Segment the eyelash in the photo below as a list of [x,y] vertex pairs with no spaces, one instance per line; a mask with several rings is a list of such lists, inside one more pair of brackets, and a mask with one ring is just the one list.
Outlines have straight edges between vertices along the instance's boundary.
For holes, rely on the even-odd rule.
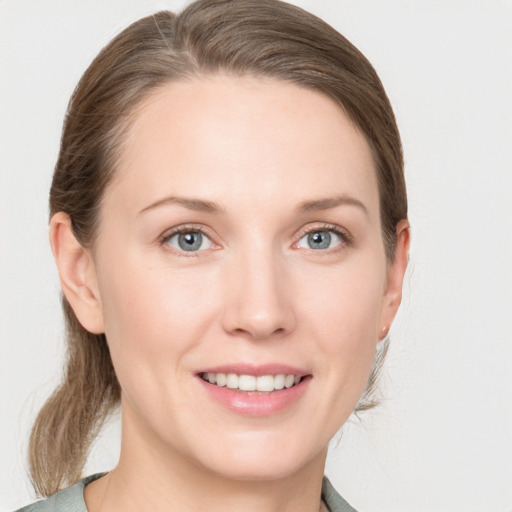
[[211,243],[217,245],[213,241],[211,236],[205,231],[203,227],[199,226],[191,225],[188,225],[175,228],[165,232],[160,236],[158,241],[160,246],[164,247],[167,245],[166,249],[172,252],[178,252],[182,256],[188,257],[192,257],[197,256],[197,253],[203,251],[191,251],[188,254],[187,251],[177,251],[169,246],[168,243],[174,236],[182,234],[193,233],[199,233],[211,241]]
[[[352,235],[338,226],[331,224],[324,224],[322,225],[305,229],[299,233],[297,240],[292,247],[296,249],[298,244],[303,237],[313,233],[322,232],[331,232],[338,236],[341,242],[339,246],[329,249],[322,250],[308,249],[319,253],[329,253],[338,251],[343,247],[348,247],[352,246],[354,241]],[[206,232],[202,226],[189,225],[177,227],[165,232],[160,236],[158,241],[160,246],[167,246],[167,250],[174,252],[178,252],[180,256],[189,257],[197,257],[197,254],[204,251],[190,251],[190,254],[185,251],[177,251],[169,246],[168,243],[174,236],[182,234],[193,233],[199,233],[208,239],[211,243],[216,245],[211,236]]]
[[308,249],[320,253],[328,253],[335,252],[340,250],[344,247],[349,247],[353,245],[354,240],[352,235],[345,230],[336,225],[330,224],[323,224],[323,225],[312,227],[314,228],[308,228],[300,232],[297,242],[293,244],[295,248],[303,237],[313,233],[324,232],[329,232],[333,233],[339,237],[340,241],[339,246],[329,249],[322,250]]

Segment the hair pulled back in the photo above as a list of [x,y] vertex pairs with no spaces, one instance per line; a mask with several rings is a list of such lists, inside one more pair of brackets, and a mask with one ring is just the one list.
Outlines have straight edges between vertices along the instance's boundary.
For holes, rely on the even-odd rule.
[[[379,78],[370,63],[352,44],[326,23],[297,7],[275,0],[200,0],[191,4],[178,15],[163,11],[135,22],[116,37],[103,49],[83,75],[71,98],[64,124],[59,157],[55,169],[50,195],[50,215],[62,211],[70,216],[75,236],[84,247],[92,247],[100,218],[102,198],[114,174],[123,139],[137,106],[153,91],[169,82],[186,80],[211,74],[244,75],[282,80],[319,91],[335,100],[365,136],[373,152],[379,188],[382,231],[388,261],[394,257],[396,223],[407,217],[407,203],[400,138],[391,106]],[[32,481],[39,494],[47,496],[79,479],[91,445],[104,421],[119,403],[121,391],[111,360],[105,336],[89,333],[78,322],[67,300],[62,297],[67,329],[67,359],[63,381],[46,402],[36,420],[31,436],[29,454]],[[380,346],[365,392],[355,411],[372,408],[377,376],[387,347],[386,341]]]

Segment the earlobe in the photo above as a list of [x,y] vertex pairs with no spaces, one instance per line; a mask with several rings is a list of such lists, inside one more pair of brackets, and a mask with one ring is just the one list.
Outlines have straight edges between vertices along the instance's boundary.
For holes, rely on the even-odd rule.
[[384,336],[379,336],[379,340],[386,336],[400,305],[402,298],[402,289],[403,281],[408,262],[410,242],[410,226],[408,220],[404,219],[397,224],[396,233],[395,253],[393,262],[389,264],[387,273],[386,288],[383,299],[383,305],[381,315],[380,329]]
[[78,320],[85,329],[95,334],[104,333],[104,326],[100,296],[98,288],[95,268],[91,253],[79,243],[73,232],[70,216],[63,212],[57,212],[50,220],[50,243],[59,274],[62,289]]

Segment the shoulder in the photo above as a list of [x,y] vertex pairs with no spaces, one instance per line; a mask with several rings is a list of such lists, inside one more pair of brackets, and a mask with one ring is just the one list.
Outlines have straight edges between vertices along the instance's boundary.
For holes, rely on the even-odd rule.
[[83,494],[85,486],[89,483],[103,476],[106,473],[99,473],[85,478],[74,485],[58,492],[50,497],[19,509],[15,512],[87,512]]
[[327,477],[324,476],[322,484],[322,498],[330,512],[358,512],[350,505],[339,495],[330,482]]

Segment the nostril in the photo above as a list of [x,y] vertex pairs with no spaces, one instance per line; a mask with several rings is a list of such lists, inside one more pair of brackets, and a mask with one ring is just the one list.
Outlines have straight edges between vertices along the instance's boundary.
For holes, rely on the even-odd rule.
[[285,328],[281,327],[274,329],[270,328],[266,329],[261,326],[247,326],[247,328],[237,328],[232,332],[237,336],[247,338],[251,338],[257,340],[263,340],[283,336],[287,331]]

